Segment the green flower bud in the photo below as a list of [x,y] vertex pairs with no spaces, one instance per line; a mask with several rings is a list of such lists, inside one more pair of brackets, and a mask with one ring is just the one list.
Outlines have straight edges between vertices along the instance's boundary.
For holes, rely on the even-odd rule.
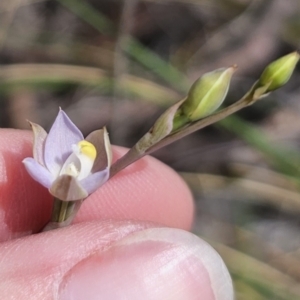
[[285,56],[284,56],[268,65],[262,74],[257,84],[257,87],[267,86],[266,93],[270,92],[279,88],[286,84],[290,78],[298,62],[300,57],[299,53],[296,51]]
[[181,105],[182,114],[186,116],[190,121],[195,121],[199,119],[203,118],[213,113],[217,109],[218,109],[223,102],[227,94],[232,76],[237,67],[233,66],[229,68],[222,68],[205,74],[194,83],[189,91],[186,101]]

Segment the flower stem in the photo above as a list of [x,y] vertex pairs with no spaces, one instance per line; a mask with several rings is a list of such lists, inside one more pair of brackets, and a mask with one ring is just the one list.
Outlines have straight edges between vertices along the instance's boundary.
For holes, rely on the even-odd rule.
[[126,167],[144,156],[145,154],[140,152],[134,145],[124,156],[123,156],[113,164],[110,170],[110,178]]
[[135,146],[128,151],[125,155],[118,160],[112,165],[110,173],[110,177],[112,177],[126,167],[142,157],[155,151],[196,131],[212,124],[223,119],[236,112],[256,102],[260,98],[254,98],[253,94],[250,90],[247,94],[238,101],[231,105],[223,109],[216,113],[192,123],[185,127],[169,135],[158,142],[154,145],[143,152],[140,152]]
[[173,134],[169,135],[148,149],[145,154],[149,154],[165,146],[186,136],[194,132],[210,125],[219,121],[240,110],[252,104],[256,101],[252,101],[248,94],[238,101],[231,105],[218,112],[200,120],[192,123],[188,126],[183,128],[182,130],[177,131]]
[[67,226],[70,224],[76,215],[83,201],[83,198],[82,200],[70,201],[63,201],[57,198],[54,198],[54,200],[51,219],[50,220],[42,230],[42,231],[46,231]]

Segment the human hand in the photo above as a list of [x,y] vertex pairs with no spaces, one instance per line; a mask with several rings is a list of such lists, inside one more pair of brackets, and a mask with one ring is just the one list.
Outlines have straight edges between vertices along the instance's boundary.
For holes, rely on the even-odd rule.
[[[193,206],[192,197],[187,187],[177,174],[168,167],[151,157],[146,157],[123,170],[92,195],[86,199],[72,225],[68,227],[33,235],[42,228],[50,217],[51,209],[51,197],[47,191],[28,176],[21,162],[24,157],[31,156],[32,142],[31,132],[15,130],[0,130],[0,235],[0,291],[1,299],[27,299],[36,300],[57,299],[61,300],[102,299],[143,299],[226,300],[233,299],[232,283],[227,270],[218,254],[205,242],[187,231],[191,226],[193,215]],[[114,157],[119,157],[126,151],[119,147],[114,147]]]

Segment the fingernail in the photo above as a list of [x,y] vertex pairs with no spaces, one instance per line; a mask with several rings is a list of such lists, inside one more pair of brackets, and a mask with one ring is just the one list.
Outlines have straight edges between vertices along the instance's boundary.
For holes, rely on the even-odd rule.
[[137,232],[116,243],[105,252],[95,253],[77,264],[65,275],[59,289],[59,300],[65,300],[128,299],[132,300],[139,299],[162,299],[191,300],[195,299],[210,300],[230,300],[234,298],[231,279],[227,270],[219,255],[208,244],[192,234],[178,229],[154,228]]

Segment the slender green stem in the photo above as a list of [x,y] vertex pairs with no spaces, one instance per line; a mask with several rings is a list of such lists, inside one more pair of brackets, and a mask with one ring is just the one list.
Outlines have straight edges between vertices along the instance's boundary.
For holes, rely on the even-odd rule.
[[205,118],[192,123],[188,126],[174,133],[169,135],[148,149],[144,155],[149,154],[165,146],[186,136],[194,132],[210,125],[219,121],[240,110],[254,103],[247,97],[243,97],[242,99],[218,112],[209,116]]
[[114,176],[117,173],[126,167],[142,157],[155,151],[192,133],[196,131],[212,124],[223,119],[236,112],[256,102],[259,99],[253,99],[252,94],[248,92],[245,96],[235,103],[214,114],[209,116],[205,118],[192,123],[188,126],[164,138],[153,146],[148,149],[142,153],[140,152],[134,147],[127,152],[126,154],[113,164],[111,168],[110,177]]
[[[61,224],[61,222],[65,221],[68,207],[73,206],[73,203],[69,203],[65,201],[61,201],[61,208],[59,212],[58,218],[58,222],[60,222]],[[57,217],[55,216],[54,216],[55,218]]]
[[140,153],[134,145],[124,156],[123,156],[115,163],[111,166],[110,173],[110,178],[114,176],[117,173],[129,165],[141,158],[145,155],[144,153]]
[[70,224],[76,215],[83,201],[83,198],[82,200],[70,201],[63,201],[59,199],[55,198],[54,199],[52,214],[52,215],[50,220],[43,229],[42,231],[46,231],[67,226]]

